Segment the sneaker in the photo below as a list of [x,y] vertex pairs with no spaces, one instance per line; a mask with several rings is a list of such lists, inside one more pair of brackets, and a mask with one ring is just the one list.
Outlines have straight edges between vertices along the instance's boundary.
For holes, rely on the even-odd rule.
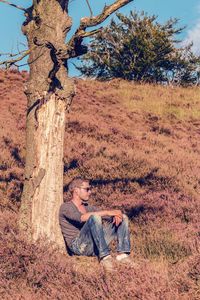
[[116,256],[116,259],[119,263],[124,264],[131,266],[136,266],[138,265],[134,262],[133,261],[130,257],[130,255],[126,254],[120,254]]
[[105,270],[106,271],[110,272],[114,271],[113,260],[111,256],[112,255],[110,255],[106,256],[107,257],[101,259],[100,263],[103,267]]

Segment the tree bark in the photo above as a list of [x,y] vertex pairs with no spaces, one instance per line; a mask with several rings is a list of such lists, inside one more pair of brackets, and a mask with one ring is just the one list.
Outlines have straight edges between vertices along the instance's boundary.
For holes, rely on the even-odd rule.
[[58,56],[59,49],[64,49],[66,36],[71,26],[71,19],[68,15],[67,9],[68,1],[46,0],[35,0],[33,6],[29,9],[29,13],[22,29],[28,40],[29,49],[32,49],[29,57],[30,73],[30,77],[25,91],[28,100],[26,132],[26,157],[25,176],[19,224],[21,229],[27,236],[30,240],[35,241],[41,238],[46,238],[54,243],[58,246],[64,248],[64,243],[61,234],[58,222],[58,213],[59,207],[63,200],[63,151],[66,109],[71,102],[74,94],[74,83],[67,75],[66,62],[59,61]]
[[[69,0],[33,0],[33,6],[27,9],[23,9],[25,12],[26,20],[21,28],[27,38],[29,50],[30,77],[25,92],[28,100],[27,115],[26,142],[26,161],[24,186],[20,211],[19,225],[23,233],[26,233],[28,239],[35,241],[44,237],[53,242],[62,249],[64,245],[58,222],[58,211],[63,199],[63,152],[65,121],[65,110],[69,107],[74,95],[74,82],[67,75],[67,59],[79,56],[86,52],[88,48],[82,45],[83,38],[94,35],[99,29],[88,32],[85,30],[101,23],[115,11],[134,0],[117,0],[111,5],[105,7],[99,15],[82,18],[79,27],[71,39],[65,45],[66,36],[72,25],[71,19],[68,14],[68,4]],[[14,63],[13,59],[10,64]]]

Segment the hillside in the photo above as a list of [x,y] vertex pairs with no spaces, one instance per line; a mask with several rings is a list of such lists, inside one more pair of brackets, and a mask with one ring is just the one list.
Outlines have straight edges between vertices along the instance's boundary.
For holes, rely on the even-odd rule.
[[118,80],[107,82],[99,82],[91,80],[77,80],[77,92],[70,112],[66,117],[66,125],[64,159],[64,198],[68,197],[66,189],[67,184],[74,176],[81,175],[91,179],[93,188],[92,203],[104,207],[114,207],[122,209],[130,217],[131,237],[133,250],[132,259],[138,263],[138,267],[119,267],[117,273],[105,275],[94,258],[71,258],[66,255],[60,255],[48,245],[28,245],[21,237],[16,226],[22,189],[25,155],[25,131],[26,99],[23,93],[23,88],[28,76],[27,72],[5,71],[0,70],[0,98],[1,104],[0,127],[0,287],[1,299],[125,299],[160,300],[185,299],[196,300],[200,298],[200,220],[200,204],[199,200],[200,188],[200,91],[198,87],[185,89],[180,87],[141,85]]

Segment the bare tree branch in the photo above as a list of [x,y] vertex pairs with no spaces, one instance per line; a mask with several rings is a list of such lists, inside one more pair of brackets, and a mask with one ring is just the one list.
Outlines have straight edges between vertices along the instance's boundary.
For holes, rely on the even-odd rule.
[[86,32],[86,29],[90,27],[96,26],[100,24],[108,18],[109,16],[120,8],[133,1],[134,0],[116,0],[113,4],[104,7],[103,11],[98,15],[97,16],[85,17],[81,19],[79,28],[77,29],[75,33],[67,44],[67,50],[68,48],[66,55],[68,52],[68,58],[75,57],[83,54],[87,52],[85,47],[80,45],[82,44],[83,38],[85,38],[93,35],[101,31],[102,28],[88,32]]
[[19,65],[13,64],[18,67],[29,66],[32,64],[38,59],[43,56],[43,53],[40,53],[35,59],[26,63],[22,64],[17,64]]
[[86,0],[88,7],[90,11],[91,16],[92,18],[93,14],[90,4],[88,0]]
[[27,10],[26,9],[22,7],[12,3],[6,0],[0,0],[0,2],[4,3],[11,6],[16,8],[25,12],[27,12]]
[[[80,38],[78,39],[83,38],[81,39],[88,37],[89,37],[98,33],[101,32],[101,31],[103,28],[104,27],[100,27],[100,28],[90,31],[87,32],[83,30],[81,31],[77,34],[77,38]],[[70,45],[70,42],[69,43]]]
[[133,1],[134,0],[116,0],[114,3],[108,6],[105,6],[103,10],[99,15],[92,17],[85,17],[81,19],[80,25],[77,31],[81,30],[85,30],[87,28],[99,25],[101,23],[106,20],[109,16],[120,8],[124,6]]
[[74,40],[72,40],[72,42],[68,44],[67,49],[68,50],[63,53],[61,53],[62,59],[67,58],[74,58],[84,54],[87,53],[87,46],[83,45],[81,45],[83,38],[89,37],[94,35],[100,32],[104,28],[102,27],[88,32],[81,32],[81,33],[80,37],[78,37]]
[[10,56],[8,57],[13,57],[18,56],[18,57],[11,59],[7,59],[1,62],[0,61],[0,65],[5,65],[7,69],[8,68],[12,66],[12,65],[16,65],[16,63],[20,61],[28,55],[31,51],[31,49],[30,49],[23,51],[19,53],[14,54],[8,53],[10,54],[5,53],[7,54],[0,54],[0,56],[3,55]]
[[0,51],[0,56],[3,56],[14,57],[22,54],[26,51],[28,50],[26,49],[27,50],[19,51],[18,52],[13,54],[13,53],[10,52],[6,53],[1,53]]

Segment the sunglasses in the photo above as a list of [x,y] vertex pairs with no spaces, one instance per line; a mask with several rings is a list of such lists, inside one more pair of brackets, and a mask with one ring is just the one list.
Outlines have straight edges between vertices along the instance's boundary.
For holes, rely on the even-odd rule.
[[82,189],[86,190],[87,192],[91,191],[91,187],[83,188],[85,187],[79,187]]

